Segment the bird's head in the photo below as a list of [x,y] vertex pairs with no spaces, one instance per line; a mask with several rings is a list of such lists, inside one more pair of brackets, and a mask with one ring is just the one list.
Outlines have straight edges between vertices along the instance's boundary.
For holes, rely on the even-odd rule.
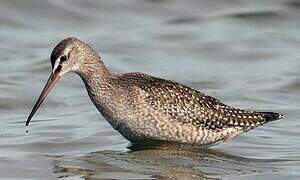
[[94,57],[99,55],[87,44],[83,42],[76,38],[71,37],[63,40],[59,43],[56,46],[53,50],[50,57],[52,66],[52,73],[56,73],[60,76],[68,72],[75,72],[80,71],[83,65],[88,63],[92,60],[96,58]]
[[64,74],[68,72],[79,72],[84,69],[85,65],[93,65],[93,63],[89,63],[95,59],[99,59],[97,54],[90,46],[76,38],[66,38],[56,45],[56,46],[52,52],[50,57],[52,66],[52,71],[50,76],[45,86],[31,112],[26,122],[26,126],[28,125],[31,119],[36,111],[40,106],[50,91],[53,87],[59,80],[62,76]]

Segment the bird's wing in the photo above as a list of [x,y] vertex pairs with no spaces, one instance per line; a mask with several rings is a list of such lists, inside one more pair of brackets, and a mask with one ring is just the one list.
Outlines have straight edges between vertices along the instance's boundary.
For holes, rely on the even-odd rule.
[[175,119],[183,123],[191,123],[200,128],[205,128],[217,130],[220,130],[227,127],[238,126],[247,129],[263,124],[269,121],[281,118],[279,114],[275,113],[262,113],[234,108],[232,108],[222,103],[218,100],[203,93],[192,89],[188,87],[175,82],[170,81],[140,73],[129,73],[122,76],[131,76],[125,78],[131,80],[131,84],[139,87],[142,91],[146,92],[145,101],[155,109],[161,111],[172,119]]

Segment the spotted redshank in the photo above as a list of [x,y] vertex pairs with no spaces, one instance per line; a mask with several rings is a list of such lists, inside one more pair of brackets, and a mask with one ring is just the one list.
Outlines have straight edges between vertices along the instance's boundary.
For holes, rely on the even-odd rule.
[[198,145],[209,145],[230,139],[242,133],[269,122],[282,118],[282,114],[271,112],[258,112],[233,108],[220,102],[216,99],[182,84],[141,73],[113,74],[106,68],[101,58],[92,47],[76,38],[66,38],[59,43],[54,49],[51,55],[52,72],[42,92],[32,110],[26,122],[26,128],[32,117],[56,82],[67,72],[74,72],[80,76],[84,83],[91,100],[103,116],[111,125],[115,129],[127,139],[132,142],[149,141],[153,140],[190,143]]

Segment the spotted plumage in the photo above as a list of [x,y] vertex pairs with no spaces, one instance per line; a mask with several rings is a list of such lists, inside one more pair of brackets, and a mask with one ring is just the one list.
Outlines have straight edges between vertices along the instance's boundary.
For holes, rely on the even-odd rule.
[[[282,114],[269,112],[258,112],[233,108],[222,103],[218,100],[203,93],[181,84],[171,81],[140,73],[114,74],[110,72],[105,66],[100,57],[89,45],[75,38],[68,38],[59,43],[53,51],[51,57],[53,72],[49,79],[50,83],[54,79],[61,76],[67,72],[75,72],[81,77],[87,89],[89,95],[92,101],[107,121],[126,138],[133,142],[137,141],[158,140],[183,142],[201,145],[213,144],[225,140],[229,139],[265,123],[282,118]],[[27,121],[27,125],[36,110],[48,92],[47,87],[51,85],[46,84],[45,92],[43,92]]]
[[208,129],[216,131],[221,131],[225,128],[234,127],[240,127],[247,130],[273,120],[279,119],[283,116],[277,113],[263,112],[258,112],[247,110],[242,110],[237,108],[233,108],[222,103],[218,100],[201,92],[200,92],[189,87],[175,82],[159,78],[140,73],[129,73],[122,76],[122,79],[127,82],[130,86],[137,86],[140,90],[145,91],[147,95],[144,97],[148,105],[159,111],[163,111],[164,114],[168,115],[170,119],[179,121],[179,122],[192,124],[200,129]]

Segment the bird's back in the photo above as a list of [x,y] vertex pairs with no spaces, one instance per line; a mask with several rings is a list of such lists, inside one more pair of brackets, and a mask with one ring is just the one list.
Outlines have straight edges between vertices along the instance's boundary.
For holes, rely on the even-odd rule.
[[[134,95],[139,94],[139,100],[134,100],[132,102],[139,113],[144,109],[147,114],[144,119],[138,123],[146,123],[152,122],[151,126],[155,126],[157,131],[162,134],[152,138],[154,139],[161,140],[182,141],[203,144],[208,144],[227,139],[254,128],[267,122],[280,119],[281,115],[277,113],[265,112],[258,112],[233,108],[222,103],[218,100],[203,93],[195,90],[187,86],[171,81],[155,77],[140,73],[129,73],[118,76],[117,84],[128,91],[133,91]],[[159,125],[168,127],[168,134],[172,133],[177,134],[179,140],[170,138],[160,131],[166,131],[166,129],[159,130]],[[147,127],[141,126],[144,132],[146,132]],[[168,124],[172,124],[173,128],[169,126]],[[202,138],[194,136],[203,136]],[[135,118],[143,118],[138,116]]]

